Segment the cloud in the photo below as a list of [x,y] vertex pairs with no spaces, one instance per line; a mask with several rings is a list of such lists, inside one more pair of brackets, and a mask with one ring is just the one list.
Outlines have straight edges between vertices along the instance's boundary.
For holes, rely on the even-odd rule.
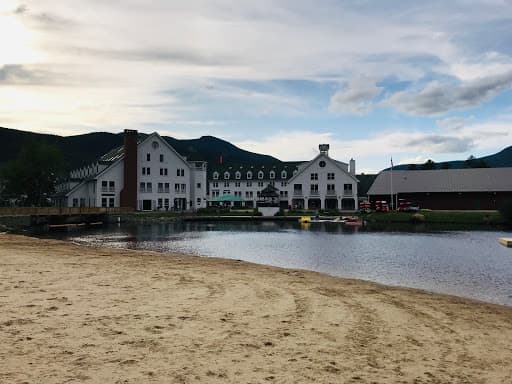
[[463,128],[464,128],[467,119],[462,117],[450,117],[441,120],[437,120],[436,122],[437,126],[443,128],[451,130],[459,130]]
[[384,105],[391,106],[406,114],[426,116],[434,116],[446,113],[453,109],[464,109],[478,106],[482,103],[492,99],[503,91],[512,87],[512,71],[496,75],[484,77],[475,80],[464,82],[460,84],[450,84],[437,81],[430,82],[419,92],[412,91],[408,90],[394,93],[383,102]]
[[374,98],[382,92],[382,88],[376,86],[374,82],[368,79],[361,78],[351,81],[345,89],[337,91],[330,99],[329,110],[331,112],[345,114],[350,114],[363,115],[371,112]]
[[434,134],[432,135],[426,135],[422,137],[405,141],[404,146],[413,148],[424,147],[431,153],[465,153],[473,147],[473,140],[470,138],[464,138]]

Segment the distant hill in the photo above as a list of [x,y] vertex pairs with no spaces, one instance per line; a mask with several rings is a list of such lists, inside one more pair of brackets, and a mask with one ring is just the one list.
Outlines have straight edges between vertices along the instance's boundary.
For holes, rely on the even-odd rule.
[[[116,134],[101,132],[72,136],[63,136],[35,133],[0,127],[0,165],[16,158],[24,144],[31,141],[42,141],[55,146],[63,153],[67,171],[72,169],[95,162],[100,156],[119,146],[123,145],[123,133]],[[269,164],[281,161],[271,156],[259,154],[243,150],[228,142],[211,136],[204,136],[198,139],[181,140],[165,136],[163,138],[169,142],[180,154],[190,160],[203,160],[211,164],[215,164],[219,155],[222,155],[223,163],[232,163],[244,165],[249,164]],[[143,137],[147,134],[139,134]]]
[[[512,167],[512,146],[509,146],[498,153],[478,158],[473,158],[470,160],[458,160],[432,163],[433,169],[451,169],[474,168],[489,167],[493,168],[508,167]],[[393,169],[400,170],[406,170],[415,169],[420,170],[425,168],[423,164],[401,164],[393,167]],[[384,170],[390,169],[389,167]]]

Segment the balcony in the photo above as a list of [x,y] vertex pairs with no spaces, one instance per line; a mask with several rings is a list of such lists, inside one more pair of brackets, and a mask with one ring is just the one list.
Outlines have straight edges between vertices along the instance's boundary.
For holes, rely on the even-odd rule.
[[293,196],[300,197],[304,196],[303,195],[303,191],[301,190],[294,190],[293,192]]
[[353,191],[351,190],[344,190],[343,192],[343,196],[346,197],[352,197],[353,195]]
[[310,196],[319,196],[319,191],[317,190],[315,191],[311,190],[310,192]]
[[326,192],[326,196],[336,196],[336,190],[327,190]]

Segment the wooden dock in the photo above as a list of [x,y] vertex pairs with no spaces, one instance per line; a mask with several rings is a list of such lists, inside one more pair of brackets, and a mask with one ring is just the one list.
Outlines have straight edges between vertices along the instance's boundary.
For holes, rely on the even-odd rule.
[[512,248],[512,238],[499,238],[498,240],[500,244],[501,244],[506,247]]

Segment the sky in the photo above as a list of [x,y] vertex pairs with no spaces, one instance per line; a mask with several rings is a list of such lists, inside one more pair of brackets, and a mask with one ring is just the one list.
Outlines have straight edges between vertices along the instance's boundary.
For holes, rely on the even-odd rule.
[[0,5],[0,126],[67,136],[95,131],[120,132],[125,128],[186,139],[212,135],[229,141],[242,148],[290,161],[309,160],[317,154],[319,143],[330,143],[330,156],[345,162],[354,157],[359,172],[375,172],[389,166],[392,157],[394,164],[458,159],[491,154],[512,144],[512,0],[390,1],[223,0],[154,1],[118,0],[52,0],[22,1],[1,0]]

